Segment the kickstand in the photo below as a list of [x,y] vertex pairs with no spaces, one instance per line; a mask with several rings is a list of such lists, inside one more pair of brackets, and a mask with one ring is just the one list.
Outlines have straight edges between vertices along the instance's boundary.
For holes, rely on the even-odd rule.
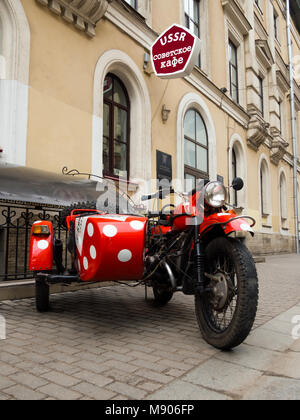
[[148,293],[146,292],[148,292],[146,283],[145,286],[145,300],[147,303],[148,297]]

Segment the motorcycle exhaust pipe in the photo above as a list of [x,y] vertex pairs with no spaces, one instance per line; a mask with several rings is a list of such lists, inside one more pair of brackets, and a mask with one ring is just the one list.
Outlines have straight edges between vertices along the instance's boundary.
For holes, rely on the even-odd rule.
[[163,261],[162,264],[163,266],[166,270],[168,274],[170,282],[172,286],[172,287],[174,291],[177,287],[177,283],[174,275],[172,271],[172,270],[167,262]]

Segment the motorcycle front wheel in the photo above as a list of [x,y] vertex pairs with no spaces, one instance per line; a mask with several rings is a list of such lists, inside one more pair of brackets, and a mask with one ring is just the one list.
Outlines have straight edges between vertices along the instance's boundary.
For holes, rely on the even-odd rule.
[[195,300],[195,307],[197,319],[202,335],[206,342],[219,349],[228,350],[240,345],[248,336],[253,326],[256,316],[258,301],[258,279],[255,264],[252,256],[244,244],[240,240],[223,237],[219,237],[210,242],[206,248],[205,257],[205,275],[207,292],[201,295],[196,293]]

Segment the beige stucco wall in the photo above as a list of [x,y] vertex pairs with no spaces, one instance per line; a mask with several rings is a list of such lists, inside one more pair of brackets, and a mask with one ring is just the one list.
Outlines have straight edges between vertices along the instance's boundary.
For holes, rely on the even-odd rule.
[[[173,155],[173,175],[177,177],[177,117],[179,103],[185,94],[198,91],[185,80],[160,80],[153,75],[149,76],[143,72],[143,62],[144,48],[106,19],[101,20],[97,25],[95,38],[91,39],[35,1],[21,0],[30,25],[31,34],[29,108],[27,152],[27,166],[60,172],[63,166],[85,172],[92,171],[92,128],[94,85],[94,73],[98,59],[104,52],[114,49],[124,51],[136,63],[147,86],[150,98],[152,114],[152,141],[151,145],[152,177],[156,178],[156,149]],[[258,188],[259,178],[259,159],[262,154],[266,155],[269,163],[271,184],[272,208],[272,227],[268,234],[280,234],[279,173],[281,166],[286,173],[288,184],[289,235],[295,235],[292,178],[292,168],[287,162],[281,161],[278,166],[270,162],[270,150],[263,144],[257,152],[247,146],[247,130],[219,106],[201,94],[205,102],[213,121],[217,140],[217,173],[224,177],[226,186],[228,182],[228,149],[230,140],[235,133],[242,138],[247,155],[246,160],[248,175],[246,182],[248,201],[248,214],[257,219],[256,231],[261,231],[261,223]],[[221,2],[209,2],[210,53],[211,81],[220,88],[227,85],[224,16]],[[179,22],[181,18],[179,4],[180,0],[152,0],[152,15],[153,29],[159,32],[174,22]],[[285,34],[284,21],[280,19],[282,42],[280,52],[285,60],[288,52],[284,46]],[[164,103],[171,111],[167,124],[162,123],[161,110]],[[287,138],[290,143],[289,107],[286,111],[287,126]],[[292,152],[291,143],[288,150]]]

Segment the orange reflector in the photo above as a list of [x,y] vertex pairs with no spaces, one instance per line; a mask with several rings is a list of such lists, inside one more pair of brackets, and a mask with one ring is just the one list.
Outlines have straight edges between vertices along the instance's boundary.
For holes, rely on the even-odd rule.
[[50,235],[50,231],[49,226],[45,225],[36,225],[38,226],[33,226],[33,235],[43,235],[48,236]]

